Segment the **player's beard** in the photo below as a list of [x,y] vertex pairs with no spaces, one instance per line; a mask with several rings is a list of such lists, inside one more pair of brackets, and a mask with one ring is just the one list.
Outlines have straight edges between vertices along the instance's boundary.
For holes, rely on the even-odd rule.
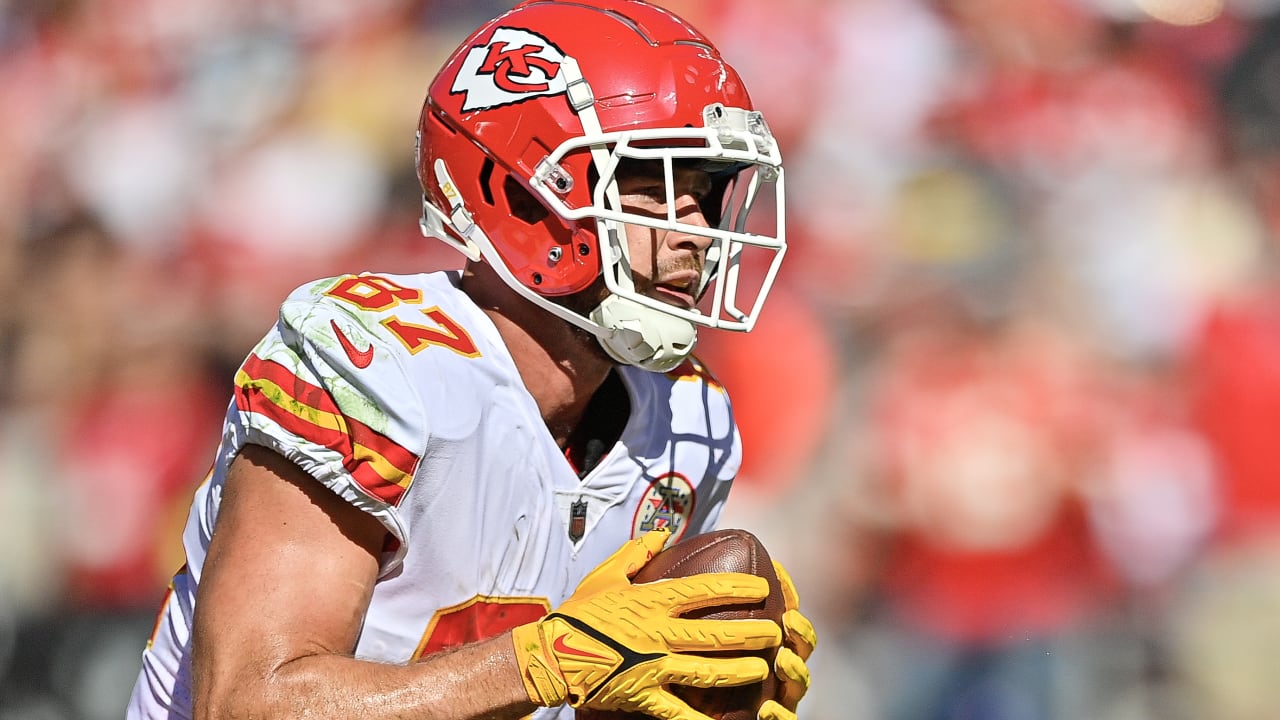
[[[583,317],[591,317],[601,302],[611,294],[601,275],[586,289],[577,293],[548,299]],[[574,323],[564,321],[578,345],[593,356],[615,365],[620,364],[601,345],[596,335]],[[669,266],[664,265],[658,277],[667,277],[681,271],[692,270],[700,274],[702,270],[702,263],[696,258],[686,258],[674,259]],[[638,293],[650,295],[643,291],[652,287],[652,281],[646,278],[635,277]],[[700,295],[696,300],[701,300]]]

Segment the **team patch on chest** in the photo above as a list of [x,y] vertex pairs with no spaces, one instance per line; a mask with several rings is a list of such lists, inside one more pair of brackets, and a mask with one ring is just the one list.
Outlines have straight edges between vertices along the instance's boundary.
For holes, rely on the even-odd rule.
[[635,511],[632,532],[633,537],[655,529],[667,529],[671,531],[673,542],[679,541],[685,530],[692,515],[695,503],[694,488],[688,479],[678,473],[673,472],[659,477],[650,482]]

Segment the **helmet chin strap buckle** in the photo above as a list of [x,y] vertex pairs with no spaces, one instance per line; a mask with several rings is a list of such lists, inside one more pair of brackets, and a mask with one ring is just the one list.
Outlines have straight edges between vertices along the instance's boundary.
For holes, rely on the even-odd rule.
[[697,327],[689,321],[661,312],[625,297],[610,294],[591,313],[591,320],[604,331],[596,333],[597,340],[608,355],[616,361],[654,372],[669,372],[685,361],[693,350],[697,339]]

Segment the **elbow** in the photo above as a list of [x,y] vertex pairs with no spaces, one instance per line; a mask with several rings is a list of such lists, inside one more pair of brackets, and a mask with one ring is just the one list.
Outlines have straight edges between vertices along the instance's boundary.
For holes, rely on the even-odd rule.
[[256,720],[265,720],[282,715],[273,711],[272,704],[267,700],[270,696],[270,678],[262,674],[253,672],[247,668],[240,668],[238,672],[218,672],[194,673],[191,691],[191,720],[234,720],[240,718],[252,718]]
[[265,718],[259,705],[251,701],[251,696],[261,696],[246,688],[232,689],[231,687],[208,683],[193,688],[191,706],[192,720],[228,720],[236,718]]

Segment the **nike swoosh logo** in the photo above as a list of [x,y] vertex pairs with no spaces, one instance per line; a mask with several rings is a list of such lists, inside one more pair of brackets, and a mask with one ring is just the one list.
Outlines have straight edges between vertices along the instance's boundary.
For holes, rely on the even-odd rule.
[[552,644],[553,648],[557,653],[584,658],[601,660],[607,662],[611,661],[611,658],[580,649],[569,646],[564,642],[566,635],[561,635],[556,637]]
[[373,359],[374,351],[372,344],[366,349],[362,351],[357,349],[351,341],[342,331],[334,320],[331,320],[331,326],[342,348],[351,362],[356,368],[361,369],[367,368],[371,363]]

